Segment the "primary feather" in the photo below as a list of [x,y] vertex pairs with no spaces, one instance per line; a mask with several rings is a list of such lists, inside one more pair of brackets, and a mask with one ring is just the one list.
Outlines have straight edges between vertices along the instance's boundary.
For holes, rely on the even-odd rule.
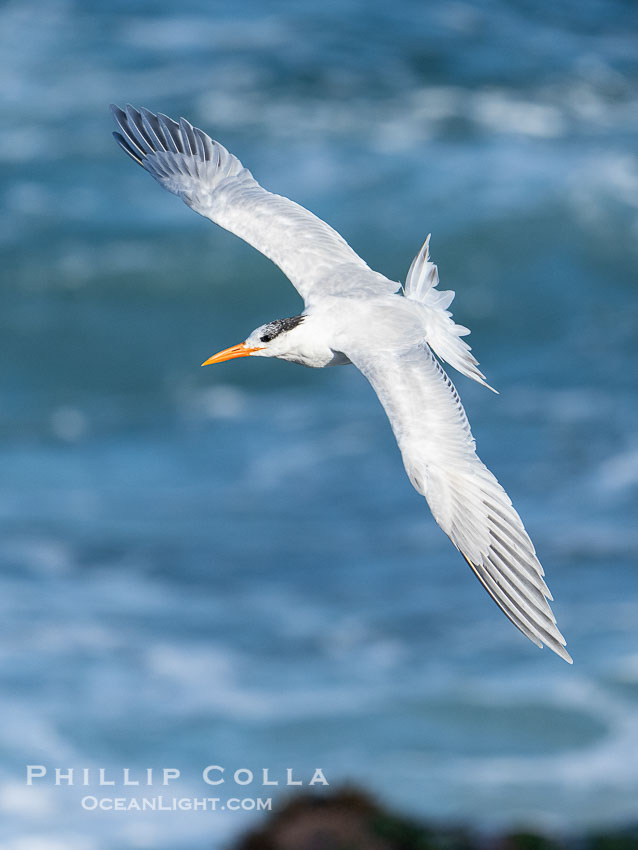
[[307,303],[311,302],[315,288],[325,291],[334,279],[346,281],[341,288],[356,291],[363,286],[367,292],[395,292],[399,285],[372,271],[336,231],[309,211],[292,201],[263,189],[248,170],[220,144],[182,118],[178,123],[163,115],[156,116],[144,109],[138,111],[129,105],[123,110],[112,104],[112,111],[122,132],[113,134],[123,150],[150,173],[160,184],[179,197],[196,212],[245,240],[281,268]]

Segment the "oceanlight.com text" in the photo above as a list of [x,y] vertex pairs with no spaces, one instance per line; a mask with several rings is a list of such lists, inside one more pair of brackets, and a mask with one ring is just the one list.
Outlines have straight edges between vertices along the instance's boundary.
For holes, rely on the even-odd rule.
[[97,797],[90,794],[81,799],[81,807],[87,811],[111,811],[115,812],[148,811],[204,811],[208,812],[225,811],[272,811],[272,798],[250,797],[225,799],[213,797],[209,798],[201,797],[167,797],[162,795],[145,797]]

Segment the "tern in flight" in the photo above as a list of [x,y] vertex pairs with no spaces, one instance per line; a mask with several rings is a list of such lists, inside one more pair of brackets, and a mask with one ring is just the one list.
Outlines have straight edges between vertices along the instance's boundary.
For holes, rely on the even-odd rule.
[[248,242],[279,266],[305,301],[301,315],[274,320],[254,330],[246,340],[207,359],[203,366],[245,356],[274,357],[311,367],[354,364],[370,382],[386,412],[398,444],[409,479],[417,491],[425,497],[435,519],[465,559],[481,583],[513,624],[537,646],[545,645],[571,663],[548,601],[552,599],[533,545],[508,495],[477,455],[470,426],[456,389],[439,362],[443,361],[484,386],[488,386],[463,336],[470,332],[454,322],[448,310],[455,292],[438,290],[438,268],[429,260],[429,236],[409,269],[404,286],[372,270],[334,229],[297,203],[263,189],[236,157],[182,117],[177,123],[166,116],[127,106],[124,110],[111,106],[120,131],[113,134],[123,151],[196,212]]

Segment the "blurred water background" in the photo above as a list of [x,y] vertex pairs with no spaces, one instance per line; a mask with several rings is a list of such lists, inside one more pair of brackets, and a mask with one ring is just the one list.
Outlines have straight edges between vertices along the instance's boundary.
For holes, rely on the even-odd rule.
[[[571,830],[638,819],[638,446],[636,264],[638,256],[638,15],[633,2],[586,0],[556,4],[519,0],[404,2],[215,2],[20,0],[0,8],[0,153],[2,284],[0,295],[0,609],[0,847],[7,850],[85,850],[218,847],[250,822],[247,814],[86,814],[79,805],[82,788],[24,787],[24,765],[182,769],[181,794],[205,794],[198,773],[210,763],[309,776],[320,765],[332,785],[355,780],[404,812],[466,821],[487,828],[513,823]],[[111,138],[110,100],[186,116],[236,153],[266,187],[292,197],[329,221],[375,269],[400,280],[428,231],[444,288],[456,289],[455,318],[472,329],[471,343],[499,397],[457,378],[482,456],[504,484],[524,518],[548,575],[558,618],[575,660],[573,668],[526,642],[490,601],[409,485],[383,411],[354,368],[313,371],[274,361],[241,361],[201,370],[201,361],[269,319],[299,313],[300,300],[278,269],[242,242],[194,215],[121,154]]]

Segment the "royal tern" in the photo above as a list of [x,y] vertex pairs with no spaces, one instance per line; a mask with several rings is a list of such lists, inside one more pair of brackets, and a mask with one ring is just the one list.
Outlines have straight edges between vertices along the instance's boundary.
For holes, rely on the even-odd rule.
[[250,243],[282,269],[304,300],[305,308],[301,315],[272,321],[254,330],[245,341],[208,358],[203,366],[243,356],[275,357],[311,367],[354,364],[370,382],[387,413],[411,483],[426,499],[436,521],[458,549],[482,584],[513,624],[535,644],[548,647],[571,663],[548,601],[552,599],[532,543],[506,492],[478,457],[468,420],[455,388],[439,361],[444,361],[464,375],[488,386],[468,345],[461,338],[470,331],[454,322],[448,310],[455,292],[438,290],[438,269],[429,259],[429,237],[415,258],[403,286],[370,269],[337,232],[306,209],[288,199],[264,190],[235,156],[183,118],[177,123],[166,116],[126,105],[125,110],[111,106],[120,131],[113,134],[123,150],[165,187],[198,213]]

